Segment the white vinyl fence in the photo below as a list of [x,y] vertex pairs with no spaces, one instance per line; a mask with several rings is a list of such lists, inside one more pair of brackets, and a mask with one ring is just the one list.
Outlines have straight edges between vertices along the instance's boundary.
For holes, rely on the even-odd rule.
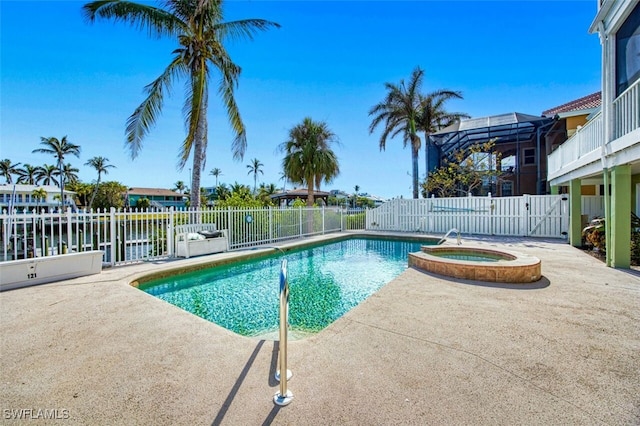
[[[199,223],[215,223],[218,229],[228,229],[230,249],[248,248],[301,237],[355,229],[422,232],[441,235],[454,227],[464,234],[553,237],[566,238],[569,222],[567,196],[551,196],[434,198],[428,199],[396,199],[372,210],[325,208],[287,208],[180,210],[152,210],[68,211],[60,213],[37,213],[33,211],[0,213],[0,261],[102,249],[104,265],[119,265],[173,257],[176,225]],[[600,198],[583,198],[583,214],[598,215],[603,206]]]
[[604,209],[604,196],[584,196],[583,194],[581,202],[581,213],[586,216],[588,221],[597,218],[604,217],[605,214]]
[[454,228],[465,234],[567,238],[569,220],[568,195],[525,195],[518,197],[472,197],[413,199],[395,199],[377,208],[366,211],[366,230],[421,232],[435,234],[443,234]]
[[325,208],[286,208],[238,209],[229,208],[194,211],[190,210],[136,210],[84,211],[56,213],[38,213],[31,211],[9,213],[5,211],[0,214],[0,261],[18,259],[92,250],[104,251],[103,263],[107,265],[118,265],[172,257],[174,253],[175,226],[194,223],[215,224],[218,229],[228,229],[230,249],[257,246],[306,236],[337,232],[345,229],[364,229],[364,212],[352,212],[348,210]]

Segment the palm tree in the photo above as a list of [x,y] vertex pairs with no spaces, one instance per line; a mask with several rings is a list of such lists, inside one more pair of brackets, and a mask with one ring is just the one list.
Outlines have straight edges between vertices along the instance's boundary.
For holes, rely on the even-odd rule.
[[0,161],[0,176],[4,176],[7,184],[11,184],[13,182],[12,178],[12,174],[18,174],[19,172],[18,165],[19,167],[20,163],[12,164],[11,159],[5,159]]
[[216,200],[224,201],[226,199],[230,196],[231,192],[229,188],[226,184],[223,183],[218,186],[216,186]]
[[272,195],[278,192],[276,185],[272,183],[267,185],[263,183],[259,186],[258,192],[257,199],[260,199],[265,205],[269,205],[271,202],[271,195]]
[[407,85],[402,79],[399,84],[385,83],[387,94],[384,100],[370,109],[369,115],[374,117],[369,129],[370,135],[380,123],[384,122],[384,129],[379,141],[380,150],[385,150],[387,137],[393,138],[402,133],[404,147],[410,144],[412,159],[413,198],[417,199],[419,194],[418,177],[418,155],[422,140],[417,135],[417,121],[420,108],[420,92],[424,71],[418,67],[413,71]]
[[215,181],[215,185],[217,188],[218,184],[218,177],[222,175],[221,169],[217,168],[215,168],[210,171],[210,175],[214,176],[216,180]]
[[251,193],[250,187],[246,186],[248,185],[241,184],[236,181],[231,185],[230,190],[231,195],[235,194],[242,195],[250,195]]
[[59,172],[55,165],[51,165],[45,164],[42,166],[37,167],[37,178],[38,182],[40,182],[44,185],[59,185],[58,180],[56,176],[59,176]]
[[47,195],[46,189],[45,191],[44,188],[38,188],[33,190],[31,194],[32,198],[36,199],[36,210],[38,210],[41,201],[46,199]]
[[231,148],[235,159],[242,159],[246,148],[246,131],[234,98],[234,92],[241,69],[233,63],[223,44],[227,39],[252,38],[257,32],[273,27],[280,27],[277,23],[259,19],[249,19],[237,21],[223,22],[222,1],[201,0],[197,1],[165,0],[160,8],[128,1],[100,0],[86,4],[83,8],[85,17],[92,23],[98,18],[119,20],[147,30],[151,35],[173,37],[180,46],[173,51],[173,58],[162,74],[145,88],[148,96],[127,120],[126,139],[133,159],[139,153],[144,138],[154,124],[162,108],[164,97],[176,79],[183,78],[187,79],[184,111],[187,135],[181,146],[178,167],[181,171],[192,153],[193,155],[191,199],[190,207],[198,209],[200,205],[200,175],[206,160],[208,122],[207,117],[209,81],[212,67],[221,73],[218,89],[235,135]]
[[357,206],[357,202],[358,192],[360,189],[359,185],[355,185],[354,188],[354,203],[353,207],[355,208]]
[[465,118],[470,118],[469,114],[457,112],[453,113],[447,112],[444,108],[444,104],[451,99],[463,99],[462,95],[460,91],[439,90],[430,93],[425,96],[421,95],[419,104],[420,106],[416,124],[417,130],[425,132],[425,164],[426,178],[427,180],[430,169],[429,161],[429,153],[431,145],[429,135],[432,133],[451,125],[455,122]]
[[61,201],[64,206],[64,189],[65,179],[64,160],[66,155],[74,155],[79,158],[80,152],[80,146],[71,143],[67,141],[67,136],[65,136],[60,140],[54,137],[44,138],[46,137],[41,137],[41,145],[45,146],[44,148],[40,148],[32,151],[32,153],[39,153],[52,154],[57,160],[58,174],[60,177],[60,183],[59,181]]
[[17,170],[18,178],[17,183],[32,185],[37,185],[38,181],[37,177],[38,173],[38,167],[29,165],[25,163],[22,168]]
[[256,158],[254,158],[249,165],[245,166],[249,169],[248,175],[253,173],[254,177],[254,187],[253,191],[254,195],[256,193],[257,181],[257,174],[259,173],[264,174],[262,169],[261,171],[261,166],[265,166]]
[[93,204],[96,195],[101,181],[101,176],[104,172],[105,175],[108,174],[108,168],[115,168],[115,166],[107,163],[109,162],[108,158],[100,156],[95,156],[97,157],[93,157],[86,162],[85,165],[92,167],[97,171],[98,175],[95,188],[91,197],[88,208],[91,208]]
[[70,183],[73,183],[78,181],[78,177],[77,173],[79,172],[79,169],[74,167],[69,163],[66,163],[63,168],[63,172],[64,184],[67,185]]
[[184,193],[187,189],[187,188],[185,184],[182,180],[180,180],[175,183],[174,182],[174,186],[172,190],[177,191],[181,194],[185,194]]
[[76,193],[76,199],[79,205],[85,208],[88,206],[87,199],[94,193],[95,187],[88,183],[83,183],[78,181],[67,184],[67,189]]
[[283,171],[279,173],[280,179],[278,180],[283,180],[283,192],[286,192],[286,187],[288,179],[288,177],[285,171]]
[[283,170],[292,182],[307,185],[308,192],[307,205],[312,207],[314,203],[314,187],[319,189],[322,181],[329,183],[340,173],[338,160],[331,148],[331,144],[338,141],[336,135],[330,130],[325,122],[316,122],[307,116],[300,125],[299,123],[289,131],[289,140],[281,144],[279,149],[286,154],[282,162]]

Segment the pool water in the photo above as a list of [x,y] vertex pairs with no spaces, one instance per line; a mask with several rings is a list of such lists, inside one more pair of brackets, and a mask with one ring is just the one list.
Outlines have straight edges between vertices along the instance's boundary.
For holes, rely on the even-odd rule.
[[[418,251],[425,242],[361,238],[354,238],[319,246],[287,252],[284,256],[287,260],[290,295],[289,302],[289,321],[291,330],[306,333],[319,332],[404,271],[407,267],[408,253]],[[279,280],[282,255],[274,255],[265,258],[250,260],[155,280],[139,285],[141,290],[239,334],[247,336],[254,336],[272,333],[278,329],[279,313]]]

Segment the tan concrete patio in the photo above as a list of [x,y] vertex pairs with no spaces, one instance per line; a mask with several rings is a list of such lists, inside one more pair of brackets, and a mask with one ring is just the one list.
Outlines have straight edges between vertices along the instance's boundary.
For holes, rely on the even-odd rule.
[[241,337],[131,287],[129,283],[142,273],[203,262],[203,258],[107,269],[99,275],[0,293],[1,370],[0,381],[2,424],[18,424],[11,418],[24,410],[54,410],[67,420],[28,422],[33,424],[146,425],[248,425],[271,424],[300,425],[352,424],[357,425],[422,424],[640,424],[640,277],[637,271],[614,270],[562,241],[516,238],[480,238],[473,243],[518,251],[541,258],[543,279],[536,284],[505,286],[443,278],[410,269],[322,332],[305,340],[289,341],[289,367],[295,375],[288,384],[295,397],[290,406],[279,408],[272,401],[279,384],[272,378],[277,364],[277,342]]

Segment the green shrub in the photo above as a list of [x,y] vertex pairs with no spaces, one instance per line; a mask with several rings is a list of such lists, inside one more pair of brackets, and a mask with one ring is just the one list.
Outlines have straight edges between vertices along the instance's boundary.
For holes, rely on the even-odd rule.
[[366,214],[363,211],[362,213],[352,214],[346,216],[346,229],[350,230],[357,229],[365,229]]

